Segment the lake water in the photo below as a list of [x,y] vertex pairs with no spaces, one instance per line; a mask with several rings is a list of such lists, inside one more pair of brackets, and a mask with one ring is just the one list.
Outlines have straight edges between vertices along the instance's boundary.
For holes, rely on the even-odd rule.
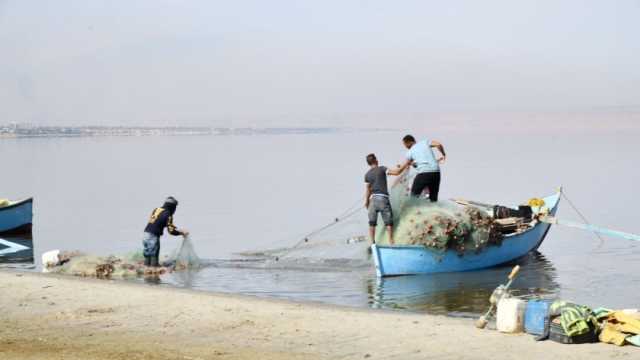
[[[368,307],[402,309],[452,315],[467,316],[484,312],[490,292],[505,279],[509,267],[462,273],[377,279],[370,262],[336,263],[334,267],[267,267],[239,259],[238,252],[293,246],[307,233],[331,221],[363,195],[364,155],[375,151],[383,164],[398,164],[404,153],[400,140],[405,131],[340,131],[332,133],[240,136],[186,136],[0,139],[1,174],[0,197],[15,198],[35,196],[33,237],[37,262],[42,252],[51,249],[79,250],[94,254],[120,254],[140,249],[142,230],[152,209],[170,194],[181,201],[174,222],[190,230],[198,253],[209,264],[198,272],[167,274],[161,284],[207,291],[217,291]],[[449,159],[443,170],[442,198],[461,197],[494,203],[517,204],[532,197],[551,194],[561,184],[569,197],[594,223],[640,234],[637,207],[640,202],[637,131],[537,131],[527,135],[519,131],[497,132],[479,130],[444,129],[436,136],[446,147]],[[559,297],[590,305],[616,308],[640,306],[640,243],[607,237],[602,243],[590,233],[554,226],[538,252],[522,261],[523,272],[513,285],[518,294],[528,296]],[[566,202],[561,203],[558,217],[579,219]],[[362,232],[366,234],[366,214],[362,211],[352,219]],[[179,238],[163,237],[163,253],[179,245]],[[332,233],[338,243],[345,239],[338,229]],[[355,253],[364,254],[364,246],[355,245]]]

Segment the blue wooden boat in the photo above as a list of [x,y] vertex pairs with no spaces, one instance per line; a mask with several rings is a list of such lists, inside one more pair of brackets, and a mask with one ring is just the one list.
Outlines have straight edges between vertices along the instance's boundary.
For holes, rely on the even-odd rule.
[[32,224],[32,213],[33,199],[29,198],[24,200],[10,203],[6,206],[0,208],[0,234],[4,235],[9,234],[22,234],[31,232]]
[[[404,245],[384,246],[375,244],[371,246],[373,259],[375,263],[377,277],[404,275],[467,271],[487,268],[510,262],[518,259],[537,249],[541,244],[550,228],[550,224],[534,220],[530,227],[524,231],[506,235],[500,246],[489,246],[481,252],[467,251],[461,256],[454,250],[439,251],[420,245]],[[550,215],[555,215],[561,196],[561,190],[556,194],[543,198]]]

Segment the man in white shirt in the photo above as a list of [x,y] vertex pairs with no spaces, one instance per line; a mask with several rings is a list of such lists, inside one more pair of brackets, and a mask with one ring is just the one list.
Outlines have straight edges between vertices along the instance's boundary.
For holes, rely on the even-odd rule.
[[[418,143],[412,135],[406,135],[403,139],[403,144],[408,150],[405,163],[401,165],[398,171],[401,172],[410,166],[414,167],[418,173],[415,178],[411,190],[412,195],[417,197],[421,195],[425,189],[429,189],[429,197],[432,202],[437,202],[441,178],[439,165],[443,163],[446,159],[446,154],[443,145],[437,141],[423,140]],[[436,159],[434,148],[438,150],[442,156]]]

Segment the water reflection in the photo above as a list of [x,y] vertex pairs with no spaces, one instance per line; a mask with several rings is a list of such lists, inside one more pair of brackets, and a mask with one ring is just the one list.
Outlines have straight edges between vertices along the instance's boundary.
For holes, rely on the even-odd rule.
[[238,268],[206,266],[198,270],[175,272],[161,278],[164,284],[185,288],[208,291],[228,293],[235,293],[265,297],[273,297],[293,300],[316,301],[335,304],[353,306],[367,306],[367,294],[362,290],[363,277],[368,277],[374,271],[355,270],[349,273],[345,272],[311,271],[272,269]]
[[33,238],[31,233],[27,233],[25,234],[8,236],[6,235],[0,236],[0,268],[8,268],[31,269],[35,267],[34,263]]
[[156,274],[148,274],[143,277],[142,278],[145,283],[153,285],[158,285],[162,284],[162,280],[160,276]]
[[[505,282],[512,265],[478,271],[440,274],[392,277],[372,279],[367,282],[367,288],[369,295],[369,305],[375,308],[388,308],[457,316],[472,317],[486,310],[488,303],[488,299],[495,287]],[[512,285],[514,294],[526,298],[540,297],[545,298],[551,298],[555,297],[560,286],[556,281],[557,274],[553,264],[540,253],[536,252],[517,262],[521,267],[520,273]]]
[[[373,268],[354,267],[349,271],[342,268],[338,271],[318,271],[314,266],[307,270],[293,269],[266,269],[255,264],[248,266],[236,266],[224,261],[208,261],[206,266],[197,271],[175,272],[162,278],[162,283],[180,287],[210,291],[234,293],[299,300],[317,301],[348,306],[370,306],[376,308],[395,309],[455,316],[474,317],[485,311],[488,305],[488,299],[495,287],[504,282],[513,265],[479,271],[415,276],[404,276],[378,279]],[[518,262],[522,269],[512,288],[515,294],[527,298],[553,298],[557,296],[559,289],[556,270],[552,263],[541,254],[533,253]]]
[[180,287],[187,288],[195,288],[199,282],[197,281],[199,272],[198,270],[189,270],[187,271],[179,271],[172,273],[172,284]]

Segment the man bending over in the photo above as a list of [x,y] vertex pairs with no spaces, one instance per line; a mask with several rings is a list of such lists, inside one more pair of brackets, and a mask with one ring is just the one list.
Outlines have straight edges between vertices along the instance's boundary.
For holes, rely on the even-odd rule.
[[[440,164],[444,163],[446,156],[444,148],[441,142],[425,140],[417,142],[412,135],[406,135],[403,139],[403,144],[408,150],[405,163],[398,168],[398,171],[403,172],[407,167],[412,166],[416,167],[417,174],[414,180],[411,190],[412,195],[418,197],[422,194],[425,189],[429,189],[429,198],[431,202],[437,202],[441,178],[439,163]],[[435,148],[443,155],[437,160],[433,150]]]
[[146,226],[144,231],[143,246],[143,253],[145,261],[145,266],[150,267],[159,267],[160,238],[163,234],[165,227],[170,234],[175,236],[179,235],[186,236],[189,234],[187,230],[178,230],[173,223],[173,216],[179,203],[174,197],[168,197],[165,201],[162,207],[154,209]]

